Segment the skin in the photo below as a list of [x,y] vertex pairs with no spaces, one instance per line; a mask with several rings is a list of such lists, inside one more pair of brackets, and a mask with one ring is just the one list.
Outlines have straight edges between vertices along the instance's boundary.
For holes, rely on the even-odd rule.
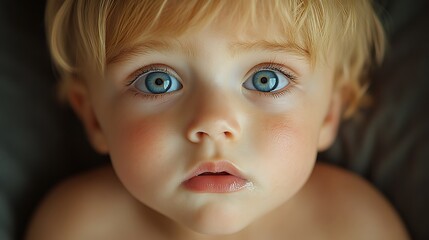
[[[70,102],[82,120],[92,143],[97,151],[111,155],[112,166],[85,174],[70,180],[58,187],[41,207],[29,231],[28,239],[53,239],[57,236],[79,239],[96,236],[111,239],[134,239],[140,236],[148,236],[152,239],[215,239],[220,236],[224,239],[283,239],[288,236],[301,239],[373,239],[407,239],[405,231],[393,210],[375,191],[360,179],[333,167],[318,164],[314,168],[317,151],[328,148],[335,137],[341,110],[340,91],[333,87],[334,67],[328,64],[311,66],[306,58],[290,51],[263,49],[231,50],[231,43],[268,40],[259,37],[268,35],[249,32],[238,34],[221,24],[207,26],[204,30],[189,33],[167,41],[172,46],[186,46],[186,49],[171,47],[133,55],[108,66],[104,78],[96,78],[85,85],[75,81],[70,92]],[[252,184],[252,188],[246,188],[234,193],[195,193],[183,187],[182,183],[188,173],[201,162],[228,161],[239,169]],[[166,69],[180,81],[183,87],[171,93],[158,95],[145,94],[135,88],[135,77],[143,71],[154,69]],[[255,71],[272,68],[273,65],[294,76],[288,84],[274,93],[263,93],[244,87]],[[58,213],[65,217],[61,221],[55,220]],[[53,233],[50,223],[58,224]]]

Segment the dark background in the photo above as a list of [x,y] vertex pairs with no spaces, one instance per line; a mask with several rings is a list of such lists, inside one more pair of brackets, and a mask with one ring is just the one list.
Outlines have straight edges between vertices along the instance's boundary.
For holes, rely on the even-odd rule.
[[[43,17],[45,0],[0,0],[0,240],[21,239],[32,213],[43,196],[54,184],[75,173],[108,162],[107,158],[96,155],[89,146],[81,126],[69,108],[61,105],[56,101],[55,88],[55,79],[45,43]],[[321,158],[356,172],[370,181],[391,201],[403,219],[413,239],[429,239],[429,161],[429,0],[378,0],[378,8],[390,42],[385,61],[382,67],[373,72],[373,81],[370,90],[374,98],[374,105],[342,124],[338,139],[330,150],[321,154]]]

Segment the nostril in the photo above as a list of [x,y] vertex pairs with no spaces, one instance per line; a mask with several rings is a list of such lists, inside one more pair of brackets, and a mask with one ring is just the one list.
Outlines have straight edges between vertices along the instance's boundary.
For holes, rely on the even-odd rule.
[[215,121],[213,120],[209,122],[207,121],[201,121],[191,124],[187,130],[186,136],[191,142],[196,143],[200,142],[207,138],[216,141],[227,141],[236,140],[238,135],[240,131],[238,125],[239,124],[232,124],[228,122],[224,121]]
[[197,139],[201,139],[205,136],[203,135],[206,135],[206,133],[199,131],[201,132],[198,132],[196,133]]
[[203,140],[205,138],[211,138],[211,139],[216,141],[222,139],[231,139],[235,136],[234,135],[231,131],[222,131],[217,134],[214,133],[212,134],[207,133],[203,131],[199,131],[192,134],[191,134],[189,139],[194,142],[199,142]]
[[229,139],[233,138],[233,134],[229,131],[225,131],[227,132],[224,132],[226,138]]

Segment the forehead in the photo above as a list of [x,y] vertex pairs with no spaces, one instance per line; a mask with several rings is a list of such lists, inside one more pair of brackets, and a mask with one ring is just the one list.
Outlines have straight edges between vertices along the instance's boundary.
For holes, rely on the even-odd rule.
[[[178,44],[170,40],[180,38],[200,32],[209,27],[216,32],[225,34],[230,38],[236,39],[235,43],[231,43],[231,50],[236,52],[241,50],[270,48],[279,50],[282,48],[293,51],[302,55],[310,55],[308,47],[304,43],[301,36],[293,25],[287,21],[291,19],[290,13],[292,6],[282,6],[280,11],[273,5],[273,1],[204,1],[192,3],[181,1],[167,1],[164,5],[152,6],[153,7],[130,12],[129,5],[111,15],[112,15],[107,31],[106,47],[107,51],[107,63],[116,61],[137,49],[147,51],[151,49],[161,49],[176,48]],[[123,15],[128,17],[123,19]]]
[[207,46],[216,48],[216,43],[225,44],[227,52],[232,59],[243,54],[252,52],[256,53],[261,52],[278,53],[282,53],[298,57],[308,61],[309,59],[309,53],[294,42],[290,42],[287,38],[279,38],[267,37],[263,34],[254,35],[244,34],[236,35],[236,32],[228,31],[227,32],[223,29],[214,30],[208,25],[205,30],[200,32],[193,31],[185,33],[179,36],[170,36],[146,38],[141,39],[133,44],[128,48],[123,50],[114,58],[110,60],[109,64],[124,61],[135,56],[145,55],[162,52],[167,53],[177,53],[192,58],[198,55],[202,44]]

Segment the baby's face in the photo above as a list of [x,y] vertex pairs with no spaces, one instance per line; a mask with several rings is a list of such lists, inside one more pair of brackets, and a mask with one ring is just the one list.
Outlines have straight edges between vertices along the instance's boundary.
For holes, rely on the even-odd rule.
[[330,106],[338,106],[333,89],[333,68],[319,64],[312,68],[307,60],[291,47],[279,48],[268,33],[239,35],[223,26],[208,26],[204,29],[173,38],[152,39],[121,60],[108,66],[105,79],[95,80],[89,84],[90,102],[100,127],[96,134],[103,137],[117,175],[128,191],[142,203],[198,232],[214,234],[225,234],[239,231],[256,219],[284,203],[295,195],[307,180],[314,166],[317,150],[328,147],[335,134],[337,116]]

